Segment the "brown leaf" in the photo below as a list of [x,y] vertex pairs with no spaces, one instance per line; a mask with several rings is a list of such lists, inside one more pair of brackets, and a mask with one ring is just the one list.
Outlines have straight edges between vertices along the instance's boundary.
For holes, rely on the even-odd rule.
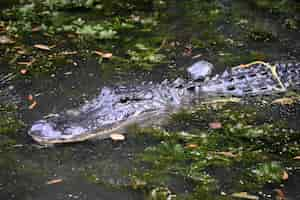
[[286,198],[284,192],[280,189],[276,189],[272,190],[275,192],[275,199],[278,200],[286,200]]
[[27,97],[27,98],[29,101],[33,101],[33,95],[29,94]]
[[49,185],[55,184],[59,183],[63,181],[63,179],[52,179],[54,180],[47,181],[46,184]]
[[18,65],[24,65],[29,66],[33,63],[31,62],[17,62]]
[[101,56],[103,58],[108,58],[108,59],[112,57],[113,56],[112,53],[105,53],[98,51],[94,51],[95,54]]
[[51,47],[43,44],[37,44],[35,45],[34,46],[34,47],[39,49],[44,50],[50,51],[51,49]]
[[291,97],[287,98],[289,97],[283,97],[285,98],[274,99],[276,100],[272,101],[272,104],[289,105],[290,105],[296,102],[296,99]]
[[24,75],[28,73],[28,70],[26,69],[21,69],[20,72],[20,74]]
[[121,141],[125,140],[125,136],[122,134],[114,133],[110,135],[110,138],[114,141]]
[[289,176],[287,172],[287,171],[284,170],[282,176],[282,180],[286,181],[287,179],[288,181]]
[[199,54],[195,55],[191,58],[194,59],[198,58],[202,56],[202,54]]
[[26,51],[24,50],[18,50],[17,53],[21,55],[27,54],[26,53]]
[[41,26],[37,26],[37,27],[32,28],[32,32],[38,32],[42,30],[42,27]]
[[255,200],[259,200],[259,197],[254,195],[251,195],[246,192],[240,192],[238,193],[234,193],[230,195],[233,197],[242,199]]
[[296,156],[292,159],[296,160],[300,160],[300,156]]
[[19,62],[16,64],[22,65],[31,66],[36,60],[34,57],[31,61],[25,62]]
[[211,122],[210,124],[209,122],[209,127],[212,129],[218,129],[222,128],[222,124],[219,122]]
[[232,153],[233,152],[216,152],[217,155],[222,155],[226,157],[234,158],[238,156],[237,155]]
[[1,35],[0,38],[0,44],[12,44],[16,42],[9,37],[5,35]]
[[65,51],[60,53],[62,55],[73,55],[79,53],[76,51]]
[[34,109],[37,105],[37,101],[33,101],[32,104],[27,108],[30,110]]
[[187,144],[186,147],[191,148],[197,148],[199,146],[197,144],[191,143],[189,144]]

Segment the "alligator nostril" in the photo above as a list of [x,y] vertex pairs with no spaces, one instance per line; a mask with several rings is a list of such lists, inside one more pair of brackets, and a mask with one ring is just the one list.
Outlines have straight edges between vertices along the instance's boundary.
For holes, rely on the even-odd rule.
[[224,80],[231,82],[234,80],[232,77],[231,77],[229,77]]

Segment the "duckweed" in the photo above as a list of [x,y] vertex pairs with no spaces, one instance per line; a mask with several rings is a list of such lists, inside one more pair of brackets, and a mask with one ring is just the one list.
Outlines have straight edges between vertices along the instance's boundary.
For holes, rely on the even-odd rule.
[[[261,117],[260,113],[250,107],[239,107],[239,112],[226,106],[217,108],[201,106],[196,111],[190,112],[184,111],[173,116],[172,123],[180,121],[183,126],[188,122],[188,127],[193,126],[192,130],[186,129],[190,132],[178,132],[174,131],[170,132],[163,131],[159,133],[155,130],[153,135],[161,141],[157,144],[146,148],[144,152],[140,155],[140,161],[148,164],[149,168],[143,172],[136,173],[134,177],[146,183],[146,186],[159,184],[168,187],[169,181],[155,181],[165,176],[167,180],[175,175],[191,181],[195,187],[192,194],[186,199],[197,199],[207,197],[206,199],[226,199],[230,197],[220,195],[222,190],[224,194],[234,191],[245,190],[251,192],[260,191],[264,185],[271,183],[276,184],[281,183],[286,160],[300,153],[300,147],[296,142],[299,138],[299,134],[296,134],[284,127],[284,123],[275,123],[264,121]],[[220,170],[230,174],[231,191],[227,191],[222,186],[222,182],[227,182],[227,180],[221,180],[220,174],[215,172]],[[223,127],[216,129],[212,129],[206,126],[210,121],[217,121],[221,123]],[[149,130],[143,133],[152,134]],[[261,123],[257,124],[258,118]]]

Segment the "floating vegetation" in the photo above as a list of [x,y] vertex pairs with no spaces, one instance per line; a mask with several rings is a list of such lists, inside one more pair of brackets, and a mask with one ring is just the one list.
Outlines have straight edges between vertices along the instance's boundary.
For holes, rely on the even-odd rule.
[[[193,127],[191,133],[173,132],[160,132],[154,131],[152,135],[156,137],[161,141],[158,144],[147,147],[144,152],[140,155],[140,159],[143,163],[147,163],[147,168],[136,173],[132,178],[146,183],[145,188],[161,186],[169,187],[173,176],[180,177],[186,180],[190,180],[194,186],[193,193],[186,199],[202,199],[204,196],[207,199],[225,199],[230,198],[229,194],[236,192],[247,191],[249,196],[258,194],[262,187],[269,183],[276,184],[281,183],[288,178],[286,160],[291,159],[300,153],[300,146],[297,142],[300,136],[279,123],[264,122],[257,124],[258,118],[262,120],[260,114],[253,109],[243,108],[239,107],[238,111],[231,109],[232,105],[230,106],[215,107],[202,105],[196,112],[186,112],[175,114],[170,123],[181,124],[187,123],[189,127]],[[220,174],[215,172],[220,170],[230,174],[230,191],[222,187],[222,182],[227,182],[227,180],[221,180]],[[211,127],[211,122],[218,123],[218,128]],[[146,131],[147,134],[151,134],[151,131]]]
[[19,120],[16,113],[17,111],[15,106],[11,105],[6,105],[0,104],[0,153],[5,150],[9,149],[14,145],[16,145],[16,136],[17,134],[24,126],[23,122]]

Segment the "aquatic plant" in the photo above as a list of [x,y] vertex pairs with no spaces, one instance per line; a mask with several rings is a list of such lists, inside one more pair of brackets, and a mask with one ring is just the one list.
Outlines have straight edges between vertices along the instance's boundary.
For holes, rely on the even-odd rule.
[[[155,145],[147,147],[140,157],[141,161],[147,163],[148,167],[144,172],[136,173],[134,177],[142,180],[146,183],[146,187],[152,187],[158,184],[156,178],[160,179],[159,184],[168,187],[170,178],[175,175],[192,181],[195,187],[191,195],[191,199],[205,196],[207,199],[222,198],[226,199],[228,196],[217,195],[222,191],[226,194],[235,191],[248,191],[252,193],[259,190],[266,184],[271,183],[275,184],[284,181],[285,166],[281,162],[287,158],[291,158],[300,153],[300,145],[295,143],[299,138],[291,131],[285,129],[283,124],[263,123],[257,124],[258,118],[262,117],[255,109],[248,107],[240,108],[236,111],[225,105],[220,107],[212,107],[200,106],[197,111],[189,112],[185,111],[174,115],[170,123],[179,125],[177,126],[189,127],[188,132],[177,132],[155,131],[151,134],[151,130],[143,133],[155,136],[161,141]],[[230,177],[231,190],[227,191],[221,186],[223,181],[215,171],[220,170],[231,174]],[[218,126],[209,125],[211,129],[204,129],[210,121],[219,122]],[[163,182],[161,177],[165,177]]]

